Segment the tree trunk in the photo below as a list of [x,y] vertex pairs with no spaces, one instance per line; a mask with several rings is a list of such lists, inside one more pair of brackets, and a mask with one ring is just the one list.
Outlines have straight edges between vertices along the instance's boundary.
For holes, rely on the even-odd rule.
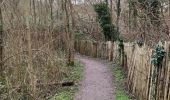
[[[3,47],[4,49],[3,44],[3,21],[2,8],[1,7],[3,6],[0,6],[0,63],[1,61],[0,66],[0,76],[1,74],[0,79],[1,77],[3,81],[4,80],[4,76],[3,71],[4,71],[4,67],[2,61],[3,63]],[[4,0],[0,0],[0,5],[3,1]]]
[[69,58],[71,63],[74,64],[74,38],[75,24],[75,19],[73,18],[75,18],[74,14],[73,7],[71,0],[69,0],[70,10],[71,18],[72,26],[71,24],[72,28],[70,31],[70,36],[71,40],[70,38],[71,42],[70,53],[70,58]]
[[33,12],[34,20],[34,24],[36,24],[36,11],[35,8],[36,10],[35,4],[35,0],[33,0]]
[[[65,11],[65,24],[66,38],[67,42],[68,56],[68,65],[74,65],[74,38],[73,34],[74,30],[73,32],[74,28],[74,24],[73,15],[72,8],[73,10],[72,5],[70,0],[65,0],[64,5],[63,6],[65,7],[63,7]],[[71,14],[71,16],[68,15]]]
[[31,35],[30,28],[30,24],[29,19],[30,13],[29,9],[30,11],[29,7],[30,8],[29,4],[30,0],[25,0],[25,10],[26,24],[27,39],[28,43],[28,68],[30,80],[31,90],[32,93],[34,98],[35,98],[36,94],[35,96],[36,90],[36,78],[34,74],[33,76],[34,71],[32,59],[32,51],[31,44],[32,46]]
[[170,0],[169,1],[169,18],[170,16]]
[[119,22],[121,9],[120,4],[120,0],[117,0],[116,4],[117,8],[117,18],[116,23],[117,31],[116,34],[117,32],[117,37],[119,37]]

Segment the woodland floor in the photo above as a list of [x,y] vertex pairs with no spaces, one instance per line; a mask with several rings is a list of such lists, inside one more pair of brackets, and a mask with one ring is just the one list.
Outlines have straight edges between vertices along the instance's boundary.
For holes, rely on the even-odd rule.
[[82,64],[83,64],[85,68],[84,69],[84,77],[81,83],[80,84],[79,91],[75,96],[75,100],[115,100],[115,93],[114,86],[112,81],[113,81],[112,73],[109,68],[107,64],[103,61],[98,59],[89,58],[87,57],[77,56],[77,60],[78,58]]

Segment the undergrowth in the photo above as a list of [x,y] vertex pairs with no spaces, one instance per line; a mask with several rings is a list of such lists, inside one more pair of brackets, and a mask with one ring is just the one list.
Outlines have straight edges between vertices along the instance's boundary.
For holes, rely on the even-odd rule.
[[129,100],[129,96],[122,90],[117,90],[116,93],[116,100]]
[[119,66],[116,64],[112,64],[110,65],[115,67],[111,67],[112,69],[113,75],[116,82],[115,81],[116,89],[116,93],[115,94],[116,100],[130,100],[129,96],[128,95],[125,91],[124,87],[125,81],[125,77],[123,72],[120,67],[121,66]]
[[78,84],[81,79],[82,81],[83,73],[82,75],[83,71],[83,65],[79,62],[81,61],[76,60],[75,63],[76,64],[72,67],[69,67],[70,75],[69,75],[62,80],[65,81],[73,81],[74,83],[74,85],[73,86],[61,87],[54,97],[53,97],[50,99],[48,100],[74,100],[74,95],[75,93],[78,89]]

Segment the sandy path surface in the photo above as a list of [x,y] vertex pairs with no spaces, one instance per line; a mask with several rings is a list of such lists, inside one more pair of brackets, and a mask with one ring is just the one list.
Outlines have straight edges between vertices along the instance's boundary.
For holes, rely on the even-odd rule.
[[108,66],[107,65],[104,61],[90,58],[78,56],[78,57],[76,58],[80,60],[82,64],[84,64],[85,69],[84,74],[84,78],[80,84],[81,84],[79,91],[76,95],[75,98],[75,100],[115,100],[114,97],[114,92],[112,80],[112,75],[110,71]]

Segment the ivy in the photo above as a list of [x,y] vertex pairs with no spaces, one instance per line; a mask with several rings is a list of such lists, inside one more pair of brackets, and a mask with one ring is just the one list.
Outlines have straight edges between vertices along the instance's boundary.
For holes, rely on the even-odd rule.
[[166,52],[165,51],[163,46],[157,45],[156,45],[154,50],[153,51],[151,59],[151,62],[153,65],[158,67],[161,63],[163,59],[163,57],[164,57]]
[[142,40],[138,40],[137,43],[139,47],[142,47],[144,45],[144,41]]
[[99,3],[94,5],[94,8],[97,14],[98,14],[97,19],[97,20],[100,24],[101,28],[102,27],[105,38],[105,40],[110,41],[114,41],[118,38],[115,37],[117,37],[117,33],[115,27],[112,23],[112,19],[111,17],[110,10],[107,3],[103,2],[105,3]]
[[121,57],[121,53],[124,57],[124,48],[123,39],[120,38],[119,41],[119,57]]
[[124,49],[123,39],[119,39],[119,49],[122,50]]
[[165,53],[164,47],[160,45],[156,45],[153,51],[151,59],[151,63],[156,67],[153,69],[152,80],[152,92],[151,90],[152,95],[152,99],[155,100],[156,100],[157,86],[156,88],[158,80],[158,74],[160,69],[161,71],[160,67],[163,65],[161,65],[166,52]]

